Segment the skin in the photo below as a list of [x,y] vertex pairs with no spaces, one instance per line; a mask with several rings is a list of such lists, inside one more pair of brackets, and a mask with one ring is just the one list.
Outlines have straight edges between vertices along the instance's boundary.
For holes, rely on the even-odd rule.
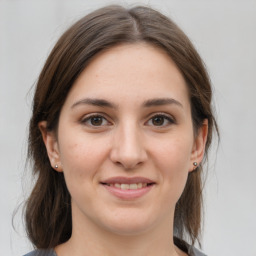
[[[39,124],[52,166],[59,172],[64,172],[66,183],[72,199],[72,215],[73,227],[71,239],[65,243],[56,247],[55,250],[58,256],[72,255],[76,256],[97,255],[136,255],[141,256],[160,255],[186,255],[171,242],[175,205],[181,195],[187,180],[188,173],[194,170],[193,162],[199,163],[203,157],[207,133],[207,120],[196,134],[193,129],[190,104],[187,87],[183,77],[170,57],[162,50],[144,43],[119,45],[98,54],[77,79],[67,97],[61,111],[57,133],[47,131],[45,121]],[[150,191],[141,197],[131,200],[119,199],[104,188],[100,181],[116,176],[129,177],[139,176],[151,179],[155,182]],[[168,99],[173,99],[167,104],[144,106],[145,102],[154,99]],[[89,104],[88,99],[100,99],[111,103],[113,107]],[[89,118],[92,114],[99,116],[95,119]]]

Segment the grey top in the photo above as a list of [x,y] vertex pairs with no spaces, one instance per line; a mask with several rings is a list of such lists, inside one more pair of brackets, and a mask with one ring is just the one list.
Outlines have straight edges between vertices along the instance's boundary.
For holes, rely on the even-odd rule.
[[[207,255],[203,253],[194,247],[192,246],[191,245],[188,251],[188,255],[191,256],[207,256]],[[57,255],[52,254],[55,256]]]
[[[53,249],[49,249],[51,250],[36,250],[29,253],[23,256],[57,256],[57,255]],[[207,256],[204,254],[200,251],[194,247],[189,245],[187,245],[187,251],[189,256]]]
[[53,249],[45,250],[39,249],[41,250],[35,250],[23,256],[57,256],[57,255]]

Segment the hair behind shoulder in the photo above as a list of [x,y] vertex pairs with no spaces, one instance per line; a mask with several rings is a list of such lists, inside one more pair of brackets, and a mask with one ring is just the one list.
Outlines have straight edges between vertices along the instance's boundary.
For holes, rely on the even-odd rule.
[[[209,130],[206,148],[206,153],[211,143],[214,127],[218,131],[211,107],[211,101],[212,93],[209,79],[202,60],[185,34],[168,18],[159,12],[147,7],[140,6],[129,9],[119,6],[107,6],[91,13],[81,19],[66,31],[58,41],[49,56],[38,79],[33,102],[33,113],[30,121],[28,158],[32,162],[33,173],[37,178],[34,188],[25,205],[25,215],[27,234],[36,248],[51,248],[66,241],[70,238],[72,230],[71,207],[71,198],[66,186],[63,174],[56,171],[51,167],[38,125],[40,121],[47,120],[48,130],[56,131],[60,112],[69,91],[77,78],[96,54],[115,45],[123,43],[130,43],[145,42],[164,49],[176,64],[183,75],[187,84],[190,96],[192,116],[195,131],[201,126],[204,119],[208,119]],[[201,180],[202,166],[200,165],[197,170],[189,174],[188,180],[184,191],[176,206],[174,223],[175,233],[182,240],[186,234],[192,242],[199,241],[201,225],[202,187]]]

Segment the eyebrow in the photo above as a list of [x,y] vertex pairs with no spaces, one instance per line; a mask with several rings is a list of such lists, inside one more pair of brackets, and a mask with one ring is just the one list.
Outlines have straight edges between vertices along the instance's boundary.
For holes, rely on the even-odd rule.
[[[84,98],[86,99],[82,99],[74,103],[71,107],[72,108],[73,108],[80,105],[90,105],[102,107],[104,108],[104,107],[116,109],[118,108],[118,105],[112,103],[104,99],[90,98]],[[176,105],[180,107],[183,107],[183,105],[178,101],[172,98],[157,98],[153,99],[150,99],[143,102],[142,107],[148,108],[149,107],[157,106],[170,105]]]
[[150,99],[145,101],[142,106],[145,107],[159,106],[168,105],[172,105],[174,104],[180,107],[183,107],[183,105],[178,101],[172,98],[158,98],[154,99]]
[[106,107],[116,109],[117,107],[118,106],[114,104],[109,102],[109,101],[102,99],[90,98],[87,98],[80,100],[74,103],[71,107],[72,108],[73,108],[80,105],[90,105],[102,107]]

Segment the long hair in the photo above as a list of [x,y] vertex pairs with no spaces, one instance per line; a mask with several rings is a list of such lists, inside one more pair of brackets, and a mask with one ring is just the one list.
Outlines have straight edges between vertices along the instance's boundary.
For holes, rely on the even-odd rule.
[[[187,37],[174,22],[159,12],[148,7],[139,6],[129,9],[119,6],[108,6],[97,10],[82,18],[65,32],[58,41],[49,56],[40,74],[35,91],[32,116],[30,121],[28,158],[31,162],[34,174],[37,180],[32,192],[25,205],[25,217],[27,234],[35,247],[40,248],[51,248],[66,241],[70,238],[72,230],[71,207],[71,199],[65,183],[63,173],[57,172],[51,167],[38,125],[40,121],[47,120],[47,130],[56,131],[61,109],[72,86],[78,77],[97,53],[119,44],[143,42],[159,47],[165,51],[175,63],[184,77],[188,88],[191,106],[191,112],[195,134],[200,127],[204,119],[208,119],[208,136],[206,144],[206,155],[212,140],[212,135],[214,128],[218,130],[211,106],[212,91],[207,72],[199,55]],[[184,190],[176,206],[174,220],[174,234],[181,239],[188,237],[191,242],[199,241],[200,236],[202,211],[202,165],[199,165],[196,170],[190,173]]]

